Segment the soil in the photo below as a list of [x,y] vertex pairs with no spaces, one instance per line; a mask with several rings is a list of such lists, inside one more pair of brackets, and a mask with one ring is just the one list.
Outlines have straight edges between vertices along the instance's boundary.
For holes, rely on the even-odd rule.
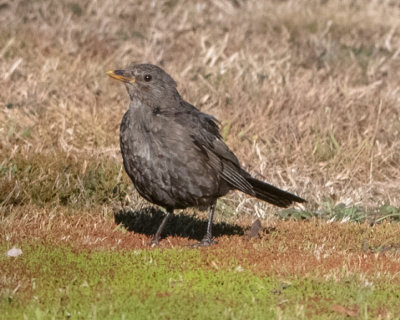
[[[395,280],[400,272],[400,224],[385,223],[378,225],[351,223],[330,223],[321,220],[301,221],[276,221],[268,226],[262,220],[260,230],[256,236],[248,237],[252,221],[246,217],[233,223],[215,222],[214,227],[214,234],[217,244],[204,248],[195,249],[191,247],[204,235],[207,221],[184,214],[178,214],[173,217],[167,226],[165,236],[158,247],[163,249],[176,248],[185,248],[189,250],[202,250],[204,262],[212,268],[220,268],[214,261],[224,261],[228,264],[234,258],[241,267],[248,268],[259,274],[276,274],[281,275],[294,274],[305,275],[310,274],[338,276],[344,272],[351,273],[362,272],[368,274],[391,274]],[[73,246],[77,249],[102,250],[133,250],[140,249],[151,250],[149,243],[162,217],[162,213],[154,209],[147,209],[140,212],[119,211],[112,216],[92,213],[67,215],[44,212],[11,219],[1,227],[1,232],[12,246],[21,243],[39,242]]]

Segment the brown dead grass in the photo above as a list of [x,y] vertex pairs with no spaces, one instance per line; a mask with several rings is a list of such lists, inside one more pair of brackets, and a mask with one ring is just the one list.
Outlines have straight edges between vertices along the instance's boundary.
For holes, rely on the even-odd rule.
[[[398,236],[400,229],[400,224],[383,223],[372,227],[368,224],[329,223],[316,219],[309,221],[278,221],[265,226],[259,237],[250,239],[246,236],[223,234],[216,238],[218,244],[208,248],[201,249],[204,253],[203,260],[205,266],[216,269],[228,266],[233,256],[243,268],[250,269],[259,274],[294,275],[312,275],[336,280],[349,275],[359,275],[389,276],[397,281],[400,273],[400,242]],[[64,213],[56,209],[38,209],[34,207],[19,207],[15,212],[15,216],[2,222],[0,231],[3,242],[14,245],[42,243],[57,245],[67,245],[76,249],[105,250],[125,250],[148,249],[151,237],[141,233],[129,232],[121,226],[117,227],[113,218],[108,213],[95,210],[79,214]],[[160,244],[161,248],[187,248],[194,251],[188,247],[197,241],[186,237],[167,236]],[[252,222],[247,217],[235,222],[246,230]],[[226,266],[217,266],[214,256],[218,256],[218,261],[225,261]],[[186,227],[182,224],[179,228]]]
[[[118,144],[119,124],[128,102],[124,88],[105,77],[106,70],[124,66],[132,61],[154,63],[162,66],[177,80],[181,94],[202,110],[222,120],[224,137],[248,170],[274,184],[297,193],[309,200],[314,209],[325,199],[350,205],[375,206],[385,202],[399,207],[400,117],[400,32],[398,20],[400,7],[393,1],[243,1],[124,1],[32,1],[17,0],[0,2],[0,164],[22,158],[32,161],[32,154],[52,156],[60,155],[73,158],[79,169],[94,157],[98,163],[108,160],[121,163]],[[10,173],[0,176],[0,183],[9,185],[9,192],[23,194],[27,187]],[[235,206],[245,201],[245,195],[236,194],[233,198]],[[254,209],[263,211],[270,207],[257,201]]]

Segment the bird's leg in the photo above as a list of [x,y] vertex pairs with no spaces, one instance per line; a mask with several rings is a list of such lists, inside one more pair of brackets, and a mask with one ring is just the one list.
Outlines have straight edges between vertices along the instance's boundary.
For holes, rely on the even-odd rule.
[[215,203],[211,204],[209,212],[209,217],[206,234],[202,240],[198,243],[198,246],[209,246],[212,244],[216,244],[217,242],[212,239],[212,225],[215,207],[216,203],[214,202]]
[[153,247],[158,245],[161,237],[161,234],[171,213],[173,212],[173,210],[167,209],[167,210],[166,214],[161,223],[156,233],[150,243],[150,247],[151,245]]

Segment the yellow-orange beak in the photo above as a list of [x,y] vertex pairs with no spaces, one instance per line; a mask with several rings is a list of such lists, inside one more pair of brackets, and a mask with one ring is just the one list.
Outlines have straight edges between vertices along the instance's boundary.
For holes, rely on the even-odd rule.
[[131,78],[124,75],[124,70],[112,70],[107,72],[107,75],[110,76],[110,77],[123,82],[130,82],[132,83],[136,81],[136,79],[135,78]]

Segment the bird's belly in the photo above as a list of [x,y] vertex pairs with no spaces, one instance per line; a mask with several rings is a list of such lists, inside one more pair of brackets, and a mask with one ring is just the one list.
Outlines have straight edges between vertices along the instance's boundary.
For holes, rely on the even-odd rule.
[[206,158],[203,154],[198,154],[191,149],[185,151],[182,146],[169,144],[167,149],[164,144],[153,140],[151,143],[139,143],[135,146],[131,145],[127,148],[121,145],[121,149],[123,157],[125,169],[133,182],[140,195],[149,201],[163,207],[181,209],[194,206],[199,207],[204,207],[215,201],[214,200],[228,191],[221,192],[221,181],[219,175],[209,164]]

